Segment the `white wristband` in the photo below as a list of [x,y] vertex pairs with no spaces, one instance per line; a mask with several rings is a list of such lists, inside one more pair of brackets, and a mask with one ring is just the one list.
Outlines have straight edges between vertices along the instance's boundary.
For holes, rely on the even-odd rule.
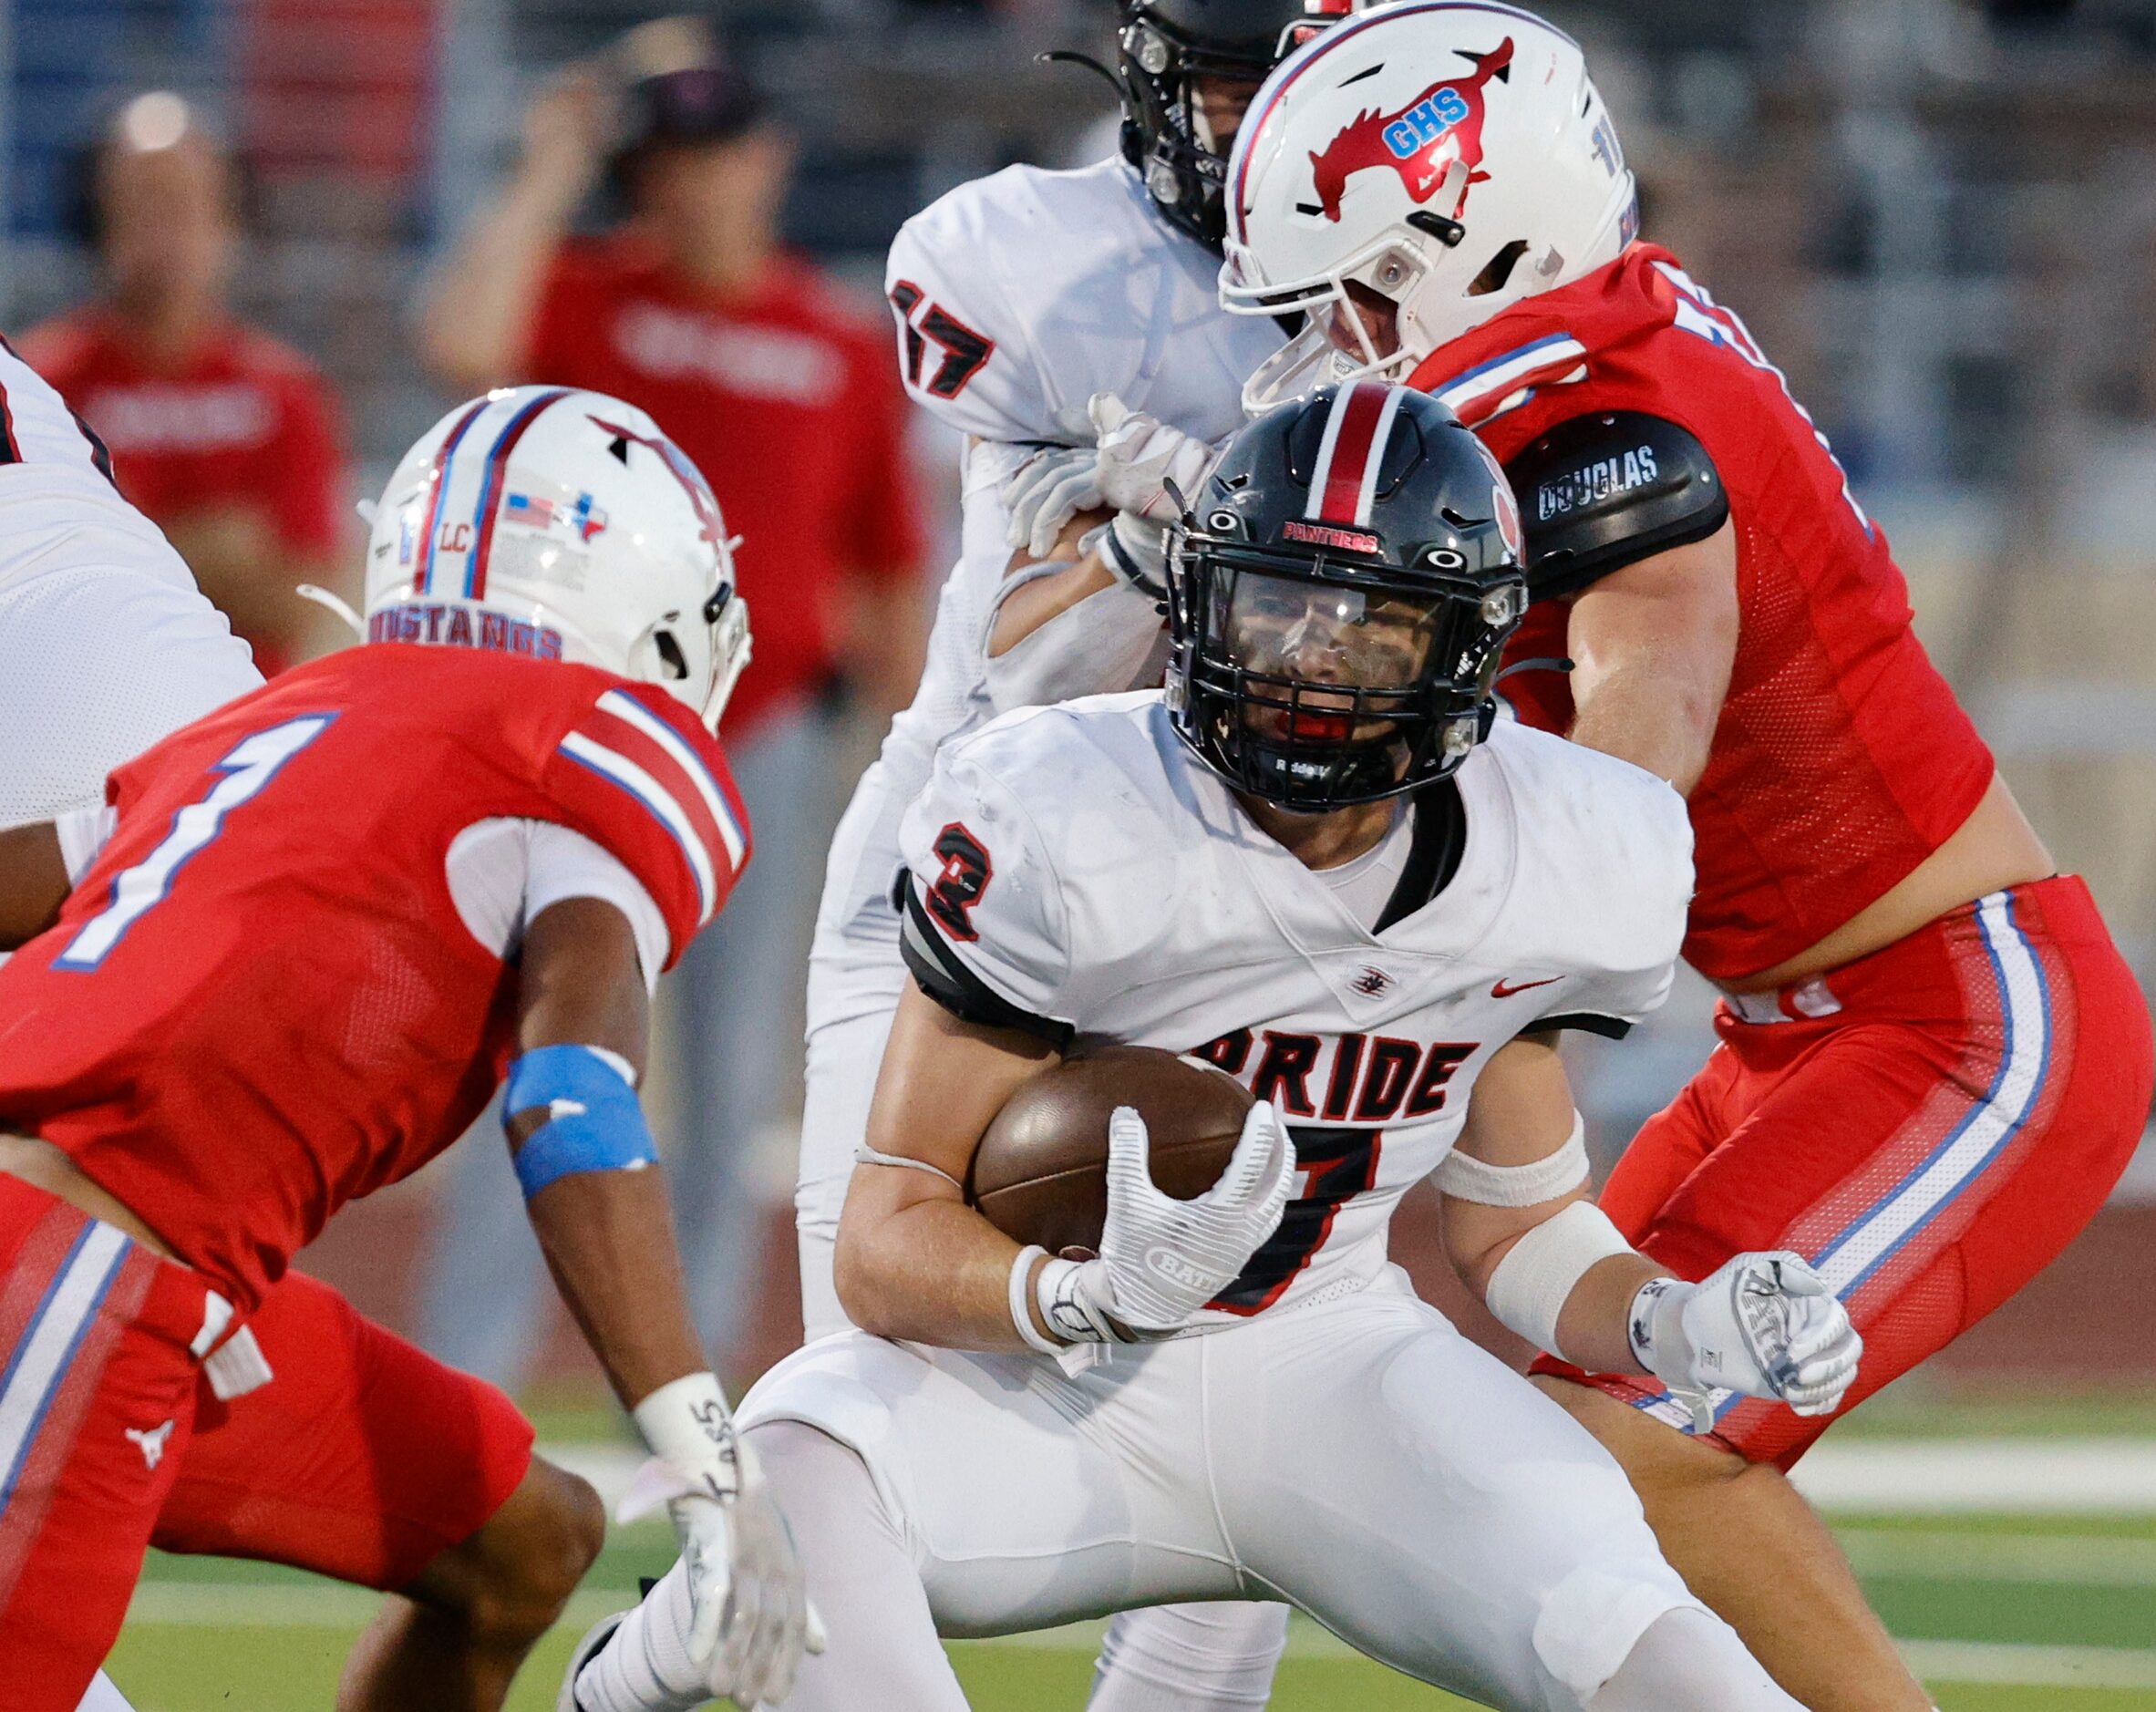
[[1439,1191],[1457,1200],[1505,1208],[1528,1206],[1569,1193],[1589,1179],[1589,1166],[1583,1119],[1575,1110],[1573,1125],[1565,1142],[1558,1150],[1542,1159],[1515,1166],[1496,1166],[1461,1153],[1457,1147],[1446,1155],[1433,1175]]
[[1543,1350],[1563,1357],[1556,1340],[1557,1324],[1564,1304],[1583,1275],[1602,1260],[1635,1252],[1604,1212],[1591,1202],[1576,1201],[1519,1237],[1492,1274],[1484,1294],[1490,1312],[1503,1325]]
[[717,1491],[731,1491],[738,1487],[738,1449],[730,1409],[716,1375],[707,1371],[690,1374],[659,1387],[643,1399],[632,1411],[632,1418],[652,1454],[685,1475],[698,1476],[709,1471]]
[[1008,1306],[1014,1326],[1024,1343],[1037,1352],[1053,1356],[1061,1354],[1064,1346],[1043,1334],[1036,1327],[1033,1319],[1032,1270],[1036,1260],[1047,1260],[1047,1251],[1038,1245],[1028,1245],[1021,1250],[1014,1262],[1008,1282]]

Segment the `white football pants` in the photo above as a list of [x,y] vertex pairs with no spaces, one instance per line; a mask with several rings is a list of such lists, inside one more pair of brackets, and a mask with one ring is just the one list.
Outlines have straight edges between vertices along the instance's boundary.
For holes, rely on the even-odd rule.
[[[880,1528],[902,1549],[882,1552],[893,1584],[869,1600],[853,1583],[818,1602],[831,1630],[832,1652],[807,1664],[789,1712],[857,1712],[861,1685],[886,1667],[946,1636],[993,1636],[1174,1601],[1274,1599],[1296,1604],[1362,1652],[1407,1673],[1502,1708],[1580,1712],[1618,1673],[1646,1630],[1669,1612],[1697,1612],[1742,1671],[1765,1676],[1666,1564],[1620,1468],[1564,1411],[1461,1336],[1395,1272],[1354,1297],[1274,1312],[1221,1332],[1136,1348],[1114,1348],[1073,1376],[1050,1359],[935,1350],[847,1333],[812,1344],[773,1369],[742,1404],[744,1428],[799,1421],[860,1456],[878,1501],[847,1510],[864,1537],[836,1548],[815,1522],[801,1540],[805,1562],[853,1562]],[[1665,1700],[1667,1712],[1769,1706],[1727,1669],[1709,1669],[1710,1697]],[[772,1470],[790,1514],[800,1479]],[[826,1516],[804,1491],[804,1512]]]

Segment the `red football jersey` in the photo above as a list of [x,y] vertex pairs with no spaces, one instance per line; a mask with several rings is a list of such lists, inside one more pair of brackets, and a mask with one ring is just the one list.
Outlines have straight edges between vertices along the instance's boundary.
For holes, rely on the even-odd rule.
[[783,259],[746,295],[722,295],[681,273],[634,232],[568,243],[556,258],[534,315],[520,380],[581,387],[617,396],[649,412],[705,475],[739,545],[735,557],[738,584],[753,613],[757,653],[727,706],[727,729],[740,735],[787,696],[817,694],[834,667],[846,576],[888,581],[915,574],[923,552],[918,502],[905,441],[907,407],[891,362],[889,332],[855,315],[807,263]]
[[191,1263],[251,1305],[342,1204],[412,1173],[470,1126],[499,1083],[513,1042],[514,973],[467,930],[451,898],[445,862],[459,831],[496,816],[557,822],[597,842],[637,877],[666,918],[674,958],[718,910],[749,851],[747,822],[717,741],[665,692],[592,668],[490,653],[382,645],[344,651],[298,669],[176,734],[112,775],[118,830],[51,929],[0,970],[0,1124],[54,1142]]
[[[1741,630],[1730,684],[1704,775],[1689,797],[1697,879],[1684,954],[1710,979],[1738,980],[1805,950],[1883,895],[1941,846],[1975,808],[1995,772],[1992,756],[1913,633],[1906,586],[1881,531],[1862,511],[1827,444],[1736,316],[1714,303],[1661,248],[1635,243],[1613,263],[1570,285],[1524,300],[1429,356],[1411,381],[1449,403],[1504,462],[1554,427],[1594,411],[1637,410],[1680,424],[1703,444],[1724,482],[1737,534]],[[1523,721],[1562,733],[1574,712],[1563,674],[1526,670],[1507,680],[1503,691]],[[1533,605],[1508,653],[1511,660],[1563,655],[1570,603],[1561,599]]]

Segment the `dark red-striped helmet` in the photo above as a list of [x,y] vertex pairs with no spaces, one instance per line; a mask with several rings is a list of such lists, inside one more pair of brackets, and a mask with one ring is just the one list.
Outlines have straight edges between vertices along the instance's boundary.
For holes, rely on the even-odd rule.
[[1315,812],[1402,793],[1450,773],[1488,730],[1499,655],[1527,608],[1519,516],[1502,470],[1449,408],[1425,393],[1366,380],[1281,406],[1243,428],[1187,507],[1168,558],[1172,648],[1166,683],[1176,730],[1205,763],[1236,788],[1284,807]]

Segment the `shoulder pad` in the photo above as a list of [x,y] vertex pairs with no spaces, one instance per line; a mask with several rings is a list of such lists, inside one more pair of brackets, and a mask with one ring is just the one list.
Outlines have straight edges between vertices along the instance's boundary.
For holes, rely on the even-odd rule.
[[1000,996],[953,952],[929,915],[934,903],[924,903],[912,871],[902,871],[894,886],[892,901],[901,913],[903,960],[921,990],[959,1020],[983,1027],[1015,1030],[1042,1039],[1058,1052],[1067,1051],[1075,1032],[1069,1024],[1035,1015]]
[[1727,495],[1707,451],[1690,431],[1664,418],[1638,412],[1595,412],[1562,424],[1532,442],[1504,466],[1523,515],[1530,595],[1540,600],[1576,592],[1603,576],[1660,552],[1707,538],[1721,527],[1730,511]]

